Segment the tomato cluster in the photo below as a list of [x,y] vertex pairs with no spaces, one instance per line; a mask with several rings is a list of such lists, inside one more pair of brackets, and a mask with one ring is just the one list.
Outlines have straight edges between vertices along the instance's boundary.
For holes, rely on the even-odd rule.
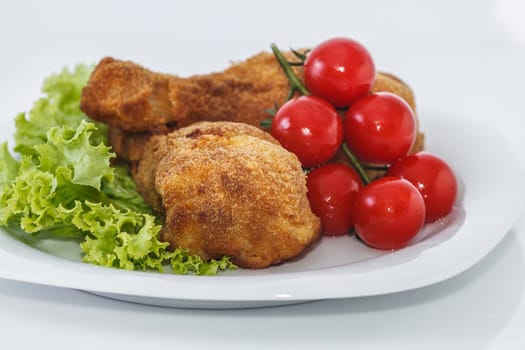
[[[292,98],[278,109],[273,119],[270,132],[283,146],[295,154],[309,172],[307,178],[308,196],[313,212],[322,219],[324,236],[334,236],[348,234],[353,229],[366,244],[379,249],[396,249],[404,246],[421,230],[425,223],[433,222],[445,216],[452,210],[457,192],[457,180],[451,167],[441,158],[427,151],[408,155],[415,142],[417,130],[415,114],[411,107],[399,96],[386,92],[371,93],[376,74],[375,65],[367,49],[355,40],[344,38],[336,38],[321,43],[305,56],[303,69],[305,86],[301,90],[309,94]],[[386,175],[374,181],[369,180],[362,168],[362,164],[380,165],[386,169]],[[341,148],[345,149],[353,167],[340,163],[329,162]]]

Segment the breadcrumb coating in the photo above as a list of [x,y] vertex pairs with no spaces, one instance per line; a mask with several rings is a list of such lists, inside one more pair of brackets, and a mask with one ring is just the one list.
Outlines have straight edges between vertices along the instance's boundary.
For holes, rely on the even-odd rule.
[[142,145],[140,161],[132,169],[132,173],[138,189],[148,205],[156,211],[160,213],[164,213],[162,206],[162,200],[155,187],[155,175],[158,164],[164,156],[173,151],[173,141],[181,137],[195,138],[202,135],[212,135],[228,137],[236,135],[250,135],[272,143],[279,144],[269,133],[250,125],[242,123],[224,122],[198,122],[191,125],[172,132],[166,135],[153,135]]
[[181,247],[206,259],[230,256],[233,262],[244,268],[261,268],[277,264],[301,254],[320,237],[321,229],[320,220],[312,213],[306,194],[306,179],[297,157],[280,146],[269,134],[249,125],[230,122],[218,122],[193,125],[165,136],[154,136],[147,145],[147,152],[137,168],[135,178],[142,189],[146,189],[145,198],[156,197],[153,204],[165,214],[165,222],[161,234],[161,239],[170,243],[170,248]]

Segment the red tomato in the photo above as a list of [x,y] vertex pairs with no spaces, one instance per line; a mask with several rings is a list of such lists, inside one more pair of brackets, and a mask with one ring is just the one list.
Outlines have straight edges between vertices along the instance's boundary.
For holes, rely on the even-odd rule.
[[345,140],[351,150],[360,161],[373,164],[389,164],[406,155],[414,144],[417,130],[415,116],[410,106],[401,98],[391,93],[381,92],[368,95],[355,102],[346,112],[344,124]]
[[305,84],[312,94],[323,98],[337,107],[345,107],[349,105],[358,98],[367,94],[370,90],[375,80],[375,66],[371,56],[364,46],[354,40],[343,38],[336,38],[324,42],[314,48],[308,55],[304,65],[304,78]]
[[423,227],[425,220],[425,207],[423,198],[419,191],[409,181],[396,177],[387,176],[371,183],[362,189],[357,195],[354,200],[353,212],[354,226],[357,234],[364,242],[372,247],[380,249],[396,249],[405,246]]
[[353,168],[339,163],[327,164],[315,169],[309,173],[307,179],[308,197],[313,213],[318,216],[321,220],[323,228],[323,234],[327,236],[336,236],[348,233],[353,224],[352,217],[352,209],[354,197],[362,186],[362,183],[358,174]]
[[334,107],[325,101],[315,96],[300,96],[289,101],[280,108],[273,119],[270,132],[281,144],[286,149],[296,154],[304,167],[312,167],[323,163],[329,160],[336,152],[342,143],[343,135],[343,131],[342,122]]
[[406,156],[389,168],[388,175],[399,176],[408,180],[418,189],[424,198],[426,209],[426,222],[433,222],[445,216],[452,210],[457,193],[457,182],[455,174],[449,165],[442,159],[436,155],[428,152],[419,152],[417,154]]

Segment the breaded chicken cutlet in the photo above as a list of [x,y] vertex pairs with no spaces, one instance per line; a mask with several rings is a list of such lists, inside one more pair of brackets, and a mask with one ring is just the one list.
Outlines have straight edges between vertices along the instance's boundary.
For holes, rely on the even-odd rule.
[[[102,59],[95,69],[82,93],[81,108],[90,118],[107,123],[110,127],[110,139],[115,151],[121,158],[131,161],[136,161],[140,159],[144,145],[150,135],[163,134],[201,120],[216,121],[222,120],[240,122],[260,127],[260,122],[269,117],[267,110],[284,102],[289,90],[289,85],[287,79],[272,53],[262,52],[242,62],[234,64],[223,72],[182,78],[172,75],[156,73],[132,62],[106,58]],[[372,92],[385,91],[395,93],[407,101],[412,108],[416,110],[414,94],[408,85],[396,77],[390,74],[378,72]],[[423,133],[419,131],[412,153],[422,150],[424,145]],[[301,69],[295,68],[298,75],[302,74]],[[291,53],[284,54],[291,59]]]
[[196,138],[202,135],[211,135],[229,137],[240,135],[249,135],[278,145],[278,142],[269,134],[262,130],[244,123],[222,122],[204,122],[195,123],[191,125],[177,130],[165,135],[154,135],[143,143],[143,150],[144,156],[136,166],[132,168],[132,174],[138,189],[148,205],[153,209],[160,213],[164,213],[162,205],[162,200],[155,187],[155,180],[157,167],[161,159],[169,153],[173,151],[174,146],[172,141],[182,138]]
[[300,254],[321,236],[321,222],[311,211],[307,197],[305,176],[297,157],[283,148],[268,133],[247,124],[228,122],[202,122],[176,131],[170,134],[154,136],[146,145],[148,157],[139,162],[134,177],[147,202],[165,215],[165,221],[161,233],[161,239],[170,243],[170,248],[181,247],[206,259],[230,256],[234,263],[244,268],[261,268],[277,264]]

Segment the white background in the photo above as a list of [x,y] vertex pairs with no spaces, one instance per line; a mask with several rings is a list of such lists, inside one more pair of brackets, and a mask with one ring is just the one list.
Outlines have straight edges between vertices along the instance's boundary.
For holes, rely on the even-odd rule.
[[[491,125],[495,131],[505,134],[517,154],[516,163],[525,164],[525,3],[519,0],[441,1],[263,1],[259,2],[233,1],[91,1],[82,2],[64,1],[34,1],[0,2],[0,128],[12,131],[12,119],[17,112],[26,111],[38,95],[42,79],[50,73],[79,62],[94,63],[106,55],[137,61],[151,69],[185,75],[214,71],[269,47],[273,41],[283,48],[312,46],[334,36],[355,37],[369,48],[379,69],[393,72],[409,82],[415,91],[420,114],[436,111],[471,118]],[[285,307],[247,310],[186,310],[143,306],[105,299],[79,291],[33,285],[0,279],[0,348],[22,349],[38,347],[49,348],[87,349],[160,347],[232,349],[285,348],[316,349],[323,348],[398,349],[525,349],[525,227],[525,216],[522,216],[495,250],[473,268],[447,281],[417,290],[383,296],[319,302]],[[479,161],[491,167],[491,160],[479,154]],[[505,169],[501,169],[501,176],[493,181],[505,181]]]

